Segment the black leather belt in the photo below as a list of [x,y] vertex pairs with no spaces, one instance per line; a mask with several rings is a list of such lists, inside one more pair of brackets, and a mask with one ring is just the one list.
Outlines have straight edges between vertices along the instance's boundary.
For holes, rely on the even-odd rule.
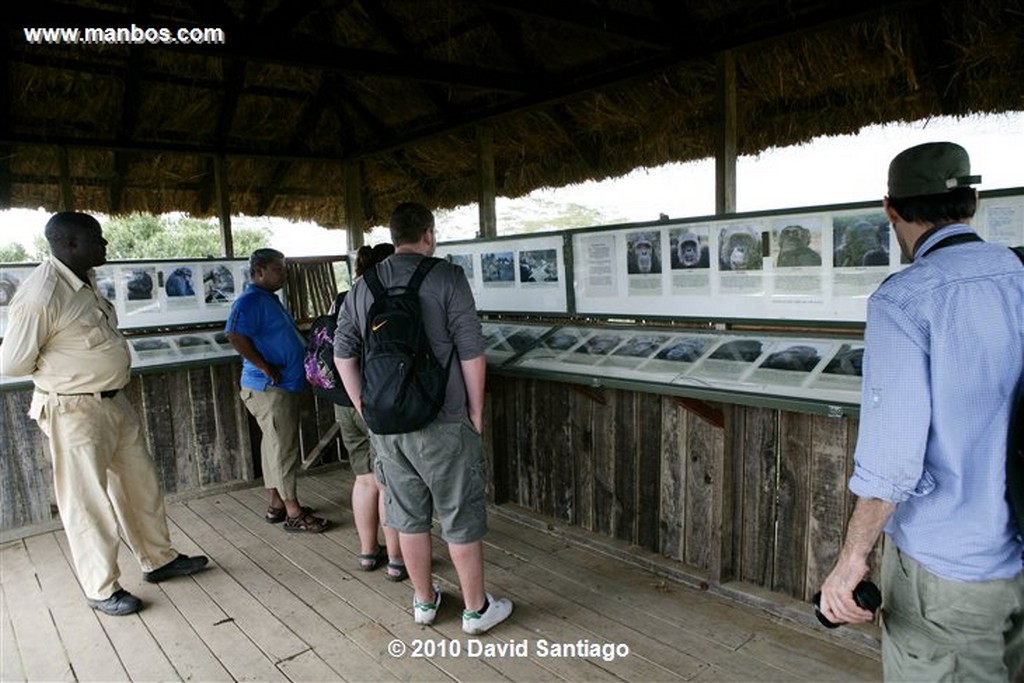
[[[96,395],[95,392],[81,393],[63,393],[39,391],[39,393],[48,395],[67,396],[92,396]],[[108,390],[99,392],[99,396],[102,398],[114,398],[119,392],[118,388],[113,390]]]

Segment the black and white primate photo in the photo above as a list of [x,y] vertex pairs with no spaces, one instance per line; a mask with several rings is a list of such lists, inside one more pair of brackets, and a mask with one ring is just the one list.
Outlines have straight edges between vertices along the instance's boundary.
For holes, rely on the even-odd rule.
[[722,229],[719,235],[719,266],[722,271],[735,271],[762,270],[761,236],[751,227],[732,227]]
[[888,239],[888,224],[883,216],[878,220],[870,220],[862,218],[844,224],[837,218],[833,230],[836,247],[834,254],[834,267],[889,266]]
[[580,352],[593,355],[605,355],[620,343],[622,338],[617,335],[596,334],[590,338],[580,347],[575,351],[580,354]]
[[718,347],[709,358],[721,360],[740,361],[749,363],[758,358],[762,352],[762,341],[754,339],[740,339],[727,342]]
[[558,282],[557,261],[557,253],[555,249],[544,249],[542,250],[520,251],[519,258],[520,282]]
[[129,300],[148,300],[154,298],[153,286],[154,284],[154,273],[143,269],[132,269],[125,272],[125,281],[127,294],[126,298]]
[[829,362],[824,369],[822,373],[838,375],[854,376],[861,377],[862,373],[864,347],[852,347],[849,345],[844,345],[840,350]]
[[168,297],[175,297],[194,296],[195,292],[192,280],[193,278],[193,272],[191,268],[183,266],[175,269],[167,276],[164,285],[165,291]]
[[661,350],[656,356],[657,359],[678,362],[694,363],[707,349],[708,343],[706,340],[698,338],[683,338],[668,346]]
[[654,353],[666,340],[666,336],[637,336],[620,347],[612,354],[616,356],[641,357],[648,357]]
[[662,272],[660,249],[660,234],[651,232],[627,234],[627,273],[632,274],[658,274]]
[[783,227],[778,231],[776,241],[778,250],[776,258],[776,266],[783,267],[820,266],[822,262],[820,253],[811,247],[812,239],[812,233],[808,228],[801,225],[793,224]]
[[761,368],[807,372],[811,371],[821,359],[818,350],[814,347],[806,345],[794,345],[785,349],[771,353],[762,364]]
[[226,266],[219,264],[205,270],[203,276],[204,298],[205,303],[226,302],[234,299],[235,289],[235,279],[231,272]]
[[709,268],[709,250],[706,235],[698,235],[695,231],[683,230],[673,232],[672,239],[671,266],[672,270],[693,269]]

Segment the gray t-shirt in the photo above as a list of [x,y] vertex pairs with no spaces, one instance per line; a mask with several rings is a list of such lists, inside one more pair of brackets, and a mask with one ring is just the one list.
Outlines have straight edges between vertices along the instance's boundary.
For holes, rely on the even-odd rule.
[[[444,422],[457,422],[467,417],[467,394],[459,360],[473,360],[483,354],[483,338],[473,296],[467,279],[461,267],[442,261],[433,267],[422,283],[419,293],[425,330],[435,355],[440,363],[445,364],[454,349],[444,405],[437,418]],[[360,358],[368,311],[373,301],[373,295],[361,277],[354,284],[348,296],[344,300],[335,335],[334,355],[341,358]],[[397,253],[377,265],[382,284],[386,287],[406,285],[424,255],[416,253]]]

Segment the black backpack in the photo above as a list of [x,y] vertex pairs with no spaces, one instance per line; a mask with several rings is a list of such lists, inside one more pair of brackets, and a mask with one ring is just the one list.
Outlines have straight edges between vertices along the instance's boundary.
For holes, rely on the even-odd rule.
[[341,292],[337,297],[331,310],[328,314],[316,318],[310,327],[304,361],[304,366],[306,378],[314,393],[328,399],[341,406],[349,406],[353,405],[345,390],[334,362],[334,339],[339,312],[347,292]]
[[409,433],[423,428],[435,419],[444,403],[449,372],[454,350],[444,367],[436,359],[424,328],[418,290],[426,275],[441,259],[425,257],[419,264],[406,286],[384,289],[375,266],[363,275],[374,299],[367,316],[361,364],[363,416],[371,432],[379,434]]

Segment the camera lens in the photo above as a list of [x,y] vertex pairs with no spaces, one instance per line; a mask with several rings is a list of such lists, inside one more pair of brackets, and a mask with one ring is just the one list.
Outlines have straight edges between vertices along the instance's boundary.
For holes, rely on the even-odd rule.
[[[853,591],[853,597],[856,604],[863,609],[875,613],[882,604],[882,597],[879,589],[873,582],[866,580],[860,582]],[[820,610],[820,604],[821,592],[819,591],[813,596],[812,600],[814,607],[815,615],[820,623],[827,628],[837,628],[845,622],[835,623],[827,619]]]

